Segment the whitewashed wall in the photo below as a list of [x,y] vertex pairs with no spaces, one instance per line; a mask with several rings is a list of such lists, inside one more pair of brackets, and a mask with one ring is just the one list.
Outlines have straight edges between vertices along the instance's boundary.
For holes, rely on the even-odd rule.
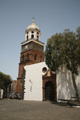
[[29,100],[42,101],[43,94],[42,93],[42,75],[44,75],[43,71],[42,73],[42,68],[45,67],[47,67],[45,63],[46,62],[43,62],[39,63],[30,65],[26,65],[24,68],[26,70],[25,79],[25,91],[23,92],[25,92],[24,96],[24,100]]
[[[46,74],[42,72],[42,68],[45,67],[47,67],[48,68],[46,64],[44,63],[46,62],[42,62],[40,63],[29,65],[27,65],[23,68],[26,70],[25,79],[25,89],[24,100],[31,100],[42,101],[43,96],[42,87],[42,75]],[[65,99],[69,100],[73,98],[70,97],[75,97],[75,88],[74,90],[72,79],[71,72],[64,67],[60,67],[57,72],[56,76],[56,80],[57,96],[57,100],[59,103],[60,99]],[[76,77],[76,81],[78,89],[79,95],[80,96],[80,68],[79,71],[79,75],[77,76]]]
[[[68,99],[69,100],[73,98],[71,97],[75,97],[75,88],[74,90],[72,79],[71,72],[64,67],[60,67],[58,71],[57,72],[57,76],[56,80],[57,84],[57,101],[61,101],[58,99]],[[77,76],[76,77],[76,83],[78,88],[79,94],[80,96],[80,74]],[[80,73],[80,71],[78,72]]]

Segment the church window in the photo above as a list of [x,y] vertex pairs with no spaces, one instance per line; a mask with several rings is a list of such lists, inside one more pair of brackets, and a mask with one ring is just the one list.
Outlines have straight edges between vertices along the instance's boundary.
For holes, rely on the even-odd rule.
[[34,35],[32,33],[31,38],[32,39],[34,39]]
[[27,54],[27,60],[29,60],[29,54]]
[[34,33],[34,31],[31,32]]
[[40,55],[40,63],[42,61],[42,57]]
[[27,41],[28,39],[28,34],[27,36]]
[[39,40],[39,36],[37,36],[37,40]]
[[37,55],[35,55],[34,58],[34,60],[37,60]]
[[45,66],[42,70],[44,73],[47,72],[47,68]]
[[24,54],[22,57],[22,63],[24,60]]
[[30,86],[30,92],[32,92],[32,86]]
[[27,33],[28,35],[28,32]]
[[39,34],[38,31],[37,34]]

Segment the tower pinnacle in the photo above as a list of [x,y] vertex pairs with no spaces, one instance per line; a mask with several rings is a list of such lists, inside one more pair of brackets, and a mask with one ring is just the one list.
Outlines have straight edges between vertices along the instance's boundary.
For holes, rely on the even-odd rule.
[[33,23],[35,23],[34,16],[32,22]]

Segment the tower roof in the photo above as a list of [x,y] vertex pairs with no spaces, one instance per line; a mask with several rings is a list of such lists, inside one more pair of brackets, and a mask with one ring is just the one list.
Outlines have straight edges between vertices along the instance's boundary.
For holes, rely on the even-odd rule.
[[27,27],[27,31],[29,29],[38,29],[39,31],[39,27],[35,24],[34,18],[32,21],[32,24]]

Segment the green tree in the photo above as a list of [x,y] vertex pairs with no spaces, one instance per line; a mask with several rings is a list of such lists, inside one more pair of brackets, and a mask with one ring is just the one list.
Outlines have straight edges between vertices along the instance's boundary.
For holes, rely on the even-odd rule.
[[0,73],[0,88],[3,89],[7,94],[7,89],[10,84],[12,83],[12,79],[11,79],[10,75],[7,75],[1,72]]
[[77,34],[73,32],[68,29],[67,29],[62,33],[56,34],[52,36],[52,37],[48,39],[45,52],[45,59],[46,63],[51,70],[56,72],[56,70],[57,70],[59,66],[64,65],[72,72],[72,79],[75,90],[76,95],[78,102],[79,100],[79,96],[77,87],[75,79],[75,75],[78,75],[78,71],[77,69],[79,65],[80,67],[80,43],[79,34],[79,30],[78,28]]
[[79,40],[80,38],[80,28],[79,26],[76,30],[76,36]]

